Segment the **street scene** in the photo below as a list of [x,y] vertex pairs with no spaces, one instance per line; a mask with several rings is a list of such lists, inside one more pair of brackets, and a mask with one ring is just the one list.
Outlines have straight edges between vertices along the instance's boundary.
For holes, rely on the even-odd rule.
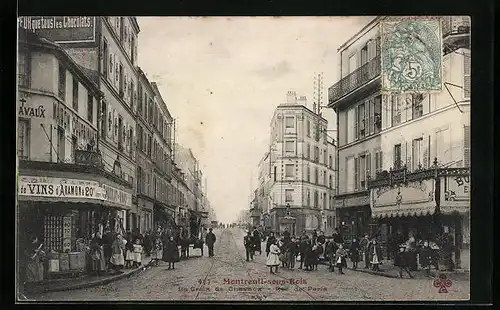
[[16,258],[16,286],[18,303],[57,301],[203,301],[226,300],[259,301],[456,301],[470,299],[470,118],[471,72],[470,17],[462,16],[245,17],[32,16],[18,17],[18,45]]
[[[256,253],[253,261],[246,262],[243,238],[245,234],[241,228],[216,230],[215,254],[213,258],[203,257],[197,252],[188,260],[179,262],[173,271],[167,269],[168,263],[161,262],[157,267],[149,268],[132,277],[105,285],[79,290],[38,294],[31,297],[37,300],[43,301],[58,300],[64,301],[139,300],[229,300],[262,301],[294,300],[303,301],[319,301],[324,300],[341,301],[345,300],[360,301],[400,300],[439,300],[443,298],[451,300],[467,299],[468,279],[453,280],[447,294],[440,294],[433,284],[434,279],[427,277],[420,277],[416,279],[395,279],[348,270],[342,275],[328,271],[328,266],[320,265],[316,271],[305,271],[300,269],[292,270],[280,267],[277,274],[270,274],[266,264],[266,253]],[[265,242],[261,246],[264,251]]]

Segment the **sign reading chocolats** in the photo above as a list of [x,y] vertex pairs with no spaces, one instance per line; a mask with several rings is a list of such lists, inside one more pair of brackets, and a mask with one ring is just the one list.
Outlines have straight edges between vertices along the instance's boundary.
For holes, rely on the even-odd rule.
[[18,21],[20,27],[34,32],[39,35],[57,43],[70,43],[91,42],[95,42],[96,34],[96,30],[95,17],[87,16],[32,16],[28,17],[20,17]]

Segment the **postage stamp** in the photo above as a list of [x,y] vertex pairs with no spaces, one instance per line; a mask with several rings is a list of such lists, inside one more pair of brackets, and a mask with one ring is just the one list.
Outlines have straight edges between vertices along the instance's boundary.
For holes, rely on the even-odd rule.
[[380,23],[381,41],[381,47],[382,91],[389,92],[417,92],[440,91],[442,88],[442,44],[441,25],[439,20],[432,20],[405,19],[397,21],[384,21]]

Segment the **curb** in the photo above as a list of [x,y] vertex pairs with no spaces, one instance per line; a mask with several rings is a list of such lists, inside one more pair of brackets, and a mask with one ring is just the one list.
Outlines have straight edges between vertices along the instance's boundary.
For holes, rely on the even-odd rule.
[[151,261],[146,264],[128,273],[121,274],[107,278],[97,280],[90,282],[83,283],[75,285],[71,285],[62,287],[51,287],[50,285],[41,289],[36,289],[29,293],[42,293],[62,291],[67,291],[93,287],[107,284],[134,275],[140,271],[146,269],[151,263]]

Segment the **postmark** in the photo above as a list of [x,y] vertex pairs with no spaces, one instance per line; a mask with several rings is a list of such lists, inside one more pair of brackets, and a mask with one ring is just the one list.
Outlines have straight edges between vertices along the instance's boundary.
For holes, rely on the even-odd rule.
[[439,20],[426,20],[404,19],[397,21],[384,21],[380,23],[381,45],[382,90],[386,92],[405,93],[409,92],[414,93],[419,92],[442,91],[442,37],[441,25]]
[[448,293],[447,287],[448,288],[452,286],[452,282],[450,279],[449,280],[445,274],[441,274],[437,279],[435,279],[433,283],[434,287],[439,288],[438,293]]

